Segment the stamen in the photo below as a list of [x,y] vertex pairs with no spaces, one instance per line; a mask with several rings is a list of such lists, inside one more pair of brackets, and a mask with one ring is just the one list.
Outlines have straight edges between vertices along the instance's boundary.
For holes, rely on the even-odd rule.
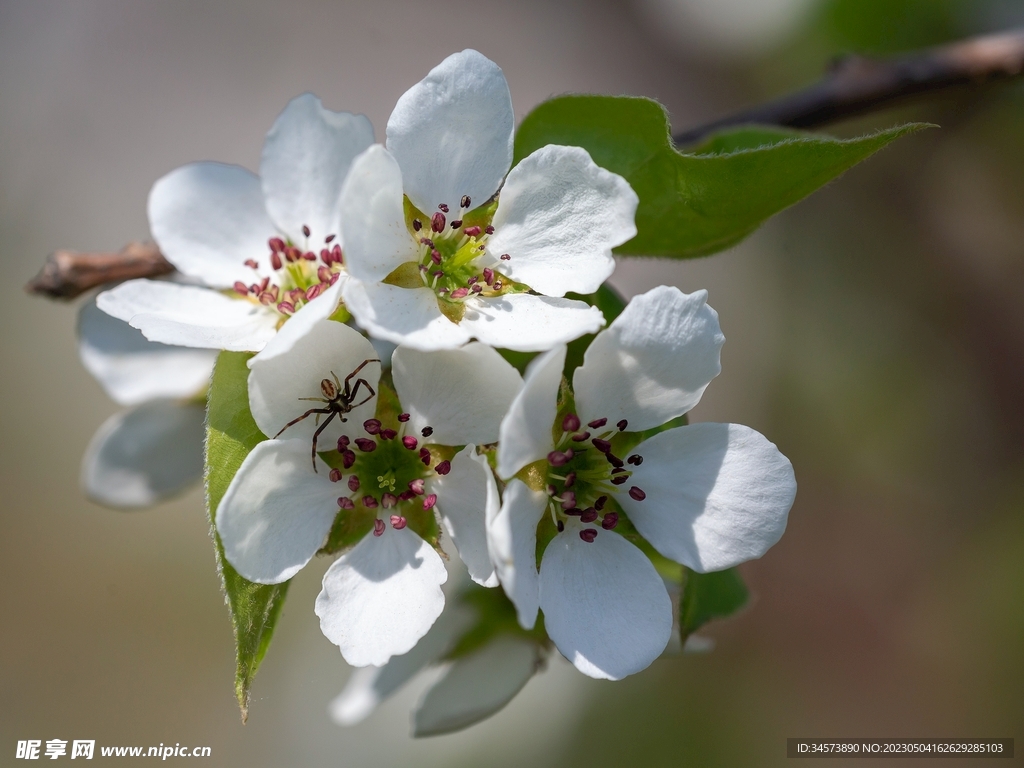
[[619,458],[610,452],[606,454],[607,461],[614,467],[618,468],[623,466],[624,462]]
[[258,269],[258,262],[252,259],[248,259],[243,263],[247,266],[253,269]]
[[363,422],[364,429],[368,434],[375,435],[379,434],[381,430],[381,422],[376,419],[369,419]]
[[302,226],[302,231],[305,237],[310,237],[311,233],[311,231],[307,224]]
[[329,478],[331,482],[339,482],[343,476],[341,470],[336,468],[332,468],[329,474]]
[[559,533],[563,532],[565,527],[564,528],[564,523],[560,520],[558,521],[557,522],[557,529]]
[[490,235],[494,233],[494,227],[491,225],[487,225],[484,230],[486,234]]
[[397,435],[397,431],[393,429],[389,428],[384,428],[380,434],[381,438],[385,440],[389,440],[394,439]]
[[355,461],[355,453],[350,450],[343,450],[342,453],[343,467],[347,469],[351,468]]
[[360,481],[357,475],[353,475],[349,477],[348,484],[349,489],[353,492],[359,491],[360,485]]
[[569,413],[563,418],[562,425],[563,432],[574,432],[579,429],[581,423],[579,418],[575,414]]
[[310,251],[307,251],[302,254],[302,259],[309,261],[316,261],[316,254]]
[[618,513],[610,512],[603,517],[601,525],[606,530],[611,530],[615,528],[618,522]]
[[499,291],[503,288],[502,287],[503,284],[501,280],[497,280],[494,283],[493,288],[495,291]]
[[361,451],[366,453],[373,452],[377,446],[375,441],[365,438],[357,438],[354,442]]
[[421,435],[425,438],[431,436],[433,432],[433,428],[430,426],[425,426],[421,431]]
[[429,451],[426,447],[422,447],[419,453],[419,457],[421,461],[424,465],[429,466],[431,460],[431,456]]
[[404,447],[410,450],[415,450],[418,446],[418,442],[416,438],[412,436],[407,435],[402,438],[402,442]]
[[607,454],[611,451],[611,445],[609,441],[599,438],[595,438],[590,442],[601,452]]
[[410,490],[406,490],[401,493],[398,497],[399,501],[407,501],[413,499],[417,494]]
[[442,212],[435,212],[432,217],[431,222],[431,228],[434,233],[441,233],[445,229],[446,219]]
[[412,222],[413,231],[418,232],[422,227],[422,222],[418,218],[414,218]]
[[332,257],[332,261],[340,264],[343,263],[343,255],[342,250],[340,244],[335,244],[332,249],[331,253]]
[[617,427],[619,431],[624,431],[629,423],[625,418],[617,422]]
[[568,488],[572,487],[575,481],[576,477],[576,472],[570,472],[565,478],[564,483],[564,487]]
[[397,497],[393,494],[389,492],[385,492],[382,497],[381,503],[384,508],[389,508],[393,507],[397,505],[398,501]]
[[591,433],[586,431],[572,435],[571,440],[575,442],[581,442],[585,441],[591,437]]
[[431,239],[427,238],[420,238],[420,243],[434,249],[434,243]]
[[350,498],[346,497],[339,497],[337,500],[339,508],[345,510],[349,510],[354,509],[354,502]]
[[[328,282],[332,275],[332,273],[328,266],[320,266],[317,271],[317,276],[321,282]],[[328,256],[329,259],[329,253]]]
[[593,507],[589,507],[582,513],[580,518],[581,522],[588,523],[594,522],[597,518],[598,514],[597,510]]
[[386,527],[384,521],[379,519],[374,520],[374,526],[373,535],[377,537],[381,536],[385,531]]
[[499,257],[501,261],[502,260],[507,261],[511,259],[510,255],[506,253],[507,254],[503,254]]
[[597,510],[602,511],[609,497],[602,495],[596,500],[594,505]]
[[308,288],[305,295],[307,300],[310,301],[318,296],[323,292],[324,288],[323,283],[318,283],[313,285]]
[[283,263],[279,253],[275,252],[271,254],[271,261],[272,267],[275,271],[282,269]]
[[463,223],[462,219],[457,219],[450,222],[451,229],[457,229],[461,227]]
[[481,285],[477,284],[473,284],[471,291],[475,294],[477,294],[481,293],[483,289]]
[[563,509],[572,509],[576,507],[577,503],[575,493],[571,491],[565,491],[561,497],[561,505]]
[[363,505],[367,508],[378,508],[378,502],[374,496],[368,494],[363,497],[362,500]]
[[451,299],[460,299],[466,297],[470,291],[465,287],[461,287],[451,292]]
[[290,315],[295,312],[295,308],[293,304],[289,302],[280,302],[277,306],[278,311],[283,314]]
[[325,239],[325,244],[329,244],[330,243],[336,238],[336,234],[329,234]]
[[464,234],[470,237],[474,237],[480,234],[482,230],[479,226],[472,226],[464,229]]
[[614,467],[612,470],[612,475],[624,473],[629,474],[629,470],[627,470],[623,467]]
[[627,458],[627,463],[632,465],[639,466],[643,461],[643,457],[638,454],[633,454]]
[[418,478],[413,480],[408,483],[409,490],[411,491],[416,495],[423,495],[424,491],[424,486],[425,482],[423,478]]
[[629,490],[629,496],[637,501],[641,501],[645,500],[646,496],[645,492],[637,486],[632,486]]
[[435,249],[431,251],[431,259],[435,265],[441,265],[442,258],[440,252]]
[[426,509],[431,509],[436,504],[437,498],[436,494],[429,494],[424,498],[423,503],[423,507],[426,511]]
[[448,460],[444,460],[436,465],[434,469],[437,474],[442,475],[446,475],[450,472],[451,466],[451,462]]
[[617,486],[625,483],[628,479],[628,475],[618,475],[611,479],[612,484]]
[[471,204],[471,199],[468,195],[464,195],[461,200],[461,209],[469,209]]
[[280,253],[284,252],[286,246],[284,242],[281,238],[277,237],[269,238],[268,244],[270,248],[273,253]]
[[551,452],[547,456],[547,460],[550,465],[555,466],[563,466],[568,462],[569,458],[565,453],[556,450]]
[[579,535],[582,540],[588,543],[592,543],[596,538],[598,533],[596,529],[590,528],[579,531]]
[[[565,515],[580,516],[587,510],[582,510],[578,508],[574,508],[565,510],[564,509]],[[592,507],[587,509],[593,509]]]
[[483,268],[483,276],[485,283],[489,286],[493,284],[494,280],[494,273],[492,269],[488,268]]
[[249,288],[245,284],[240,281],[236,281],[233,286],[233,288],[239,295],[243,296],[247,296],[249,292]]
[[390,518],[391,525],[397,530],[404,529],[407,525],[407,521],[405,517],[398,515],[391,515]]
[[447,213],[449,212],[449,208],[447,204],[445,203],[441,203],[438,207],[441,212]]
[[411,417],[409,413],[400,413],[396,419],[401,423],[405,423],[409,421]]

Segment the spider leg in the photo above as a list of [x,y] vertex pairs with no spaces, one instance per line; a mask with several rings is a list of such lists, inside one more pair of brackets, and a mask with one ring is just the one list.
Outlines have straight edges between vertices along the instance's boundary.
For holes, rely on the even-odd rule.
[[338,392],[342,391],[342,386],[336,374],[332,371],[329,371],[336,385]]
[[372,362],[381,363],[380,359],[366,359],[354,370],[345,378],[345,382],[344,389],[348,399],[351,399],[354,394],[354,389],[350,391],[349,386],[350,380],[357,374],[368,364]]
[[311,454],[314,473],[318,472],[316,466],[317,441],[319,436],[330,423],[337,413],[336,411],[331,411],[330,414],[314,433],[312,441],[312,454]]
[[327,403],[332,402],[324,398],[316,397],[305,397],[301,398],[297,398],[298,400],[303,401],[314,401]]
[[357,404],[349,405],[350,410],[360,406],[364,404],[377,394],[372,387],[363,379],[358,379],[350,395],[351,399],[353,399],[361,384],[364,386],[371,392],[364,400]]
[[330,409],[318,409],[314,408],[309,410],[300,416],[286,424],[277,434],[272,437],[275,439],[281,435],[285,430],[311,415],[315,413],[317,414],[330,413]]

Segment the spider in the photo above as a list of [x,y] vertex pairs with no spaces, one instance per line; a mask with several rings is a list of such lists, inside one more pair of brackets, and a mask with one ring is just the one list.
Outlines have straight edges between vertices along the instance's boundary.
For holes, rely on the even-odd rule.
[[[310,409],[284,426],[274,437],[276,439],[287,429],[311,415],[316,414],[316,424],[321,414],[328,414],[324,423],[317,428],[312,439],[312,460],[314,472],[317,472],[316,459],[318,437],[333,419],[339,415],[341,422],[346,422],[346,414],[369,401],[376,393],[366,380],[362,378],[357,379],[354,385],[350,387],[350,381],[368,364],[374,362],[380,363],[380,359],[366,359],[346,377],[343,386],[337,376],[331,371],[332,380],[323,378],[319,386],[324,397],[312,397],[298,398],[299,400],[325,402],[326,407]],[[352,403],[361,384],[369,391],[369,395],[360,403]]]

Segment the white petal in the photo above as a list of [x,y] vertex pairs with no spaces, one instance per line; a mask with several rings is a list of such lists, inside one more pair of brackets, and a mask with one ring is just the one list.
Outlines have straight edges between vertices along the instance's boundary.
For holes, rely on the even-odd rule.
[[535,358],[527,368],[523,388],[513,401],[501,424],[497,460],[497,474],[504,479],[508,479],[529,463],[544,458],[554,447],[552,431],[557,410],[557,399],[567,349],[563,345]]
[[398,100],[387,124],[387,147],[395,155],[402,170],[406,194],[417,207],[429,216],[442,202],[456,212],[464,195],[471,196],[473,206],[479,206],[493,196],[512,163],[514,116],[508,86],[500,67],[476,51],[468,49],[448,57]]
[[386,284],[349,279],[342,290],[346,306],[361,327],[378,338],[426,351],[455,348],[469,341],[470,335],[457,324],[453,323],[440,313],[434,293],[427,289],[408,289]]
[[267,265],[269,258],[268,239],[278,234],[266,210],[259,177],[240,167],[209,162],[181,166],[154,183],[149,197],[148,210],[151,233],[163,254],[181,273],[198,278],[211,287],[230,288],[237,279],[247,283],[254,273],[243,264],[248,258]]
[[341,192],[341,223],[346,267],[351,275],[361,280],[381,281],[403,263],[418,260],[418,247],[405,223],[401,171],[394,157],[380,145],[373,145],[355,159]]
[[485,456],[476,454],[476,446],[469,444],[452,459],[450,473],[443,476],[436,475],[428,481],[428,492],[437,494],[437,508],[446,531],[454,543],[474,582],[486,587],[497,587],[498,579],[489,555],[487,535],[487,522],[497,514],[500,505],[496,483]]
[[665,586],[648,558],[635,546],[614,532],[599,530],[594,542],[583,541],[579,535],[582,525],[569,526],[549,543],[543,555],[540,572],[540,606],[544,613],[545,628],[561,653],[583,673],[594,678],[617,680],[645,669],[666,647],[672,630],[672,607]]
[[233,299],[209,289],[166,282],[139,279],[126,282],[97,296],[97,305],[101,310],[138,328],[148,340],[178,346],[235,351],[259,351],[276,334],[277,313],[260,305],[241,299]]
[[[661,432],[633,449],[643,457],[643,464],[635,468],[628,482],[619,487],[618,499],[636,528],[660,553],[699,572],[718,571],[761,556],[782,536],[797,488],[791,462],[761,434],[743,425],[701,423]],[[633,485],[646,492],[646,500],[636,501],[626,493]]]
[[147,403],[111,416],[98,430],[86,449],[82,464],[81,483],[88,496],[99,503],[116,508],[138,508],[150,506],[183,490],[202,478],[205,407],[201,404],[184,404],[160,400]]
[[631,300],[619,317],[591,343],[584,356],[584,364],[575,371],[573,382],[579,415],[585,421],[606,416],[612,424],[626,418],[630,430],[639,431],[659,426],[687,412],[697,404],[710,381],[720,373],[720,352],[725,340],[720,329],[717,312],[706,304],[707,292],[702,290],[686,295],[674,287],[660,286]]
[[302,440],[307,446],[307,466],[314,433],[323,427],[326,414],[313,414],[286,428],[289,423],[312,409],[323,409],[326,403],[302,398],[324,398],[320,384],[325,379],[340,386],[339,391],[344,391],[347,378],[353,405],[360,404],[348,413],[335,416],[320,433],[317,444],[320,451],[333,450],[342,434],[354,438],[363,434],[363,421],[374,417],[380,369],[375,351],[367,339],[350,327],[332,320],[321,320],[295,342],[287,353],[265,358],[261,354],[251,359],[248,386],[250,410],[257,425],[269,437],[275,437],[284,430],[282,437]]
[[319,473],[313,473],[308,440],[264,440],[249,453],[231,482],[216,511],[216,528],[222,542],[226,558],[243,577],[256,583],[274,584],[286,581],[305,566],[323,544],[338,512],[337,496],[342,495],[338,486],[329,480],[327,467],[319,461]]
[[534,626],[539,605],[539,590],[536,557],[536,530],[540,519],[545,512],[547,497],[544,493],[533,491],[520,480],[514,479],[506,486],[500,510],[488,523],[487,533],[489,551],[501,584],[506,594],[516,607],[519,623],[527,630]]
[[133,405],[156,398],[187,398],[199,394],[208,386],[217,355],[215,351],[174,347],[148,341],[138,330],[100,310],[92,298],[80,308],[78,319],[78,349],[83,365],[99,382],[110,397],[121,405]]
[[368,666],[355,669],[346,682],[345,689],[328,705],[331,718],[338,724],[348,726],[362,721],[383,701],[387,699],[425,667],[446,654],[475,620],[475,612],[465,606],[450,602],[429,631],[408,653],[394,657],[381,667]]
[[424,352],[401,346],[393,356],[394,383],[403,409],[410,414],[409,430],[418,435],[424,427],[431,426],[434,432],[426,441],[443,445],[488,444],[498,440],[501,420],[524,383],[517,370],[492,348],[480,343],[471,343],[458,349]]
[[484,298],[477,297],[467,301],[465,314],[459,327],[484,343],[497,347],[521,351],[543,351],[599,330],[606,321],[598,309],[578,300],[531,295],[523,293]]
[[382,536],[367,535],[351,550],[338,559],[325,573],[322,590],[316,599],[315,608],[324,636],[340,647],[344,659],[353,666],[382,665],[393,656],[407,653],[430,628],[444,608],[444,596],[440,587],[447,579],[447,573],[441,559],[431,546],[408,528],[397,530],[389,526]]
[[559,297],[570,291],[586,294],[593,293],[613,272],[615,265],[611,249],[633,238],[637,231],[634,220],[639,199],[625,179],[596,165],[583,148],[547,145],[522,160],[509,174],[503,187],[493,221],[495,232],[487,244],[487,252],[496,260],[504,253],[511,258],[501,263],[501,269],[508,276],[542,294]]
[[291,350],[295,343],[310,331],[315,325],[331,316],[337,308],[340,301],[344,282],[348,279],[347,275],[341,274],[336,282],[323,293],[304,305],[292,316],[284,324],[256,357],[266,359],[284,354]]
[[[268,212],[277,226],[295,242],[317,252],[328,235],[340,235],[340,197],[342,186],[355,157],[373,143],[373,129],[369,119],[362,115],[326,110],[316,95],[305,93],[293,99],[279,116],[266,137],[260,167],[260,175]],[[305,224],[312,230],[308,243],[302,229]]]
[[464,729],[493,715],[511,701],[541,666],[540,650],[535,642],[505,635],[496,638],[477,651],[455,660],[441,679],[428,690],[413,713],[413,736],[418,737],[440,735]]

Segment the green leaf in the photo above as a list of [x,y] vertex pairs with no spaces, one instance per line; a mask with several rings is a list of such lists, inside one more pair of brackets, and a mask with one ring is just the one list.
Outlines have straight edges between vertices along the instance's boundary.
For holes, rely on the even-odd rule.
[[645,98],[594,96],[562,96],[543,103],[526,117],[515,136],[515,162],[547,144],[575,145],[587,149],[597,164],[625,177],[641,199],[636,218],[638,236],[616,249],[617,254],[691,258],[720,251],[742,240],[772,215],[795,203],[899,137],[922,129],[924,124],[909,124],[850,140],[769,127],[736,128],[703,143],[698,152],[681,153],[672,146],[667,115],[660,104]]
[[711,620],[728,616],[742,608],[749,600],[749,593],[736,567],[722,571],[703,574],[686,569],[686,580],[680,607],[680,626],[683,639]]
[[249,410],[247,380],[249,372],[246,363],[251,354],[222,351],[218,357],[209,394],[206,445],[206,484],[207,506],[215,543],[217,564],[230,614],[236,642],[236,665],[235,690],[243,721],[247,719],[252,681],[268,647],[288,589],[289,582],[275,585],[259,585],[244,579],[225,559],[222,544],[213,526],[214,514],[231,480],[247,455],[258,443],[266,439],[253,420]]

